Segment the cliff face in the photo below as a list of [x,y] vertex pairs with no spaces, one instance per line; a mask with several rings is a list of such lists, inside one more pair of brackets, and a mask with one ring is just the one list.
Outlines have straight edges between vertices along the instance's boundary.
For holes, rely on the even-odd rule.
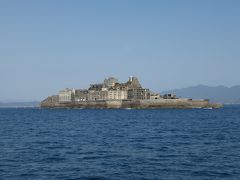
[[41,107],[44,108],[112,108],[116,109],[121,108],[133,108],[137,109],[162,108],[175,108],[179,109],[194,108],[219,108],[223,106],[220,104],[212,104],[207,100],[200,100],[178,99],[168,99],[146,100],[122,100],[100,101],[87,101],[79,102],[63,103],[59,103],[59,101],[58,96],[51,96],[41,102]]

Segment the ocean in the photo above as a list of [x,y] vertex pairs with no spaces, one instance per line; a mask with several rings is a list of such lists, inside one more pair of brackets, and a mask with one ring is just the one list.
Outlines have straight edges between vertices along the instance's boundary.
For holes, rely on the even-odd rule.
[[179,110],[175,109],[147,110],[140,110],[72,109],[5,108],[0,109],[0,180],[14,179],[18,180],[35,179],[118,179],[152,179],[175,180],[240,179],[240,105],[229,106],[219,109],[212,110],[206,109],[197,109]]

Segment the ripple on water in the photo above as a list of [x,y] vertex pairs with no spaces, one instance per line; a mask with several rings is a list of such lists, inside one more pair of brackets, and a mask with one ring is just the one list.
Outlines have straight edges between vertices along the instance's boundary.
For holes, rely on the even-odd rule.
[[0,179],[168,179],[182,179],[186,180],[199,179],[240,179],[240,106],[228,106],[219,110],[202,110],[196,109],[188,110],[87,110],[71,109],[67,110],[61,109],[47,110],[33,109],[0,109]]

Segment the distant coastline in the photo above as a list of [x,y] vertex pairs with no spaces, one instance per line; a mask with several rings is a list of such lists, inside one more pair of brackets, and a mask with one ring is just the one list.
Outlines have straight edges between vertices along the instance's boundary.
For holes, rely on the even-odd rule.
[[38,101],[31,101],[29,102],[0,102],[0,108],[31,108],[40,107],[40,102]]
[[212,103],[231,104],[240,104],[240,85],[232,86],[233,87],[219,86],[212,86],[200,85],[196,85],[198,86],[193,86],[184,88],[169,90],[162,92],[165,93],[174,92],[179,95],[177,96],[195,99],[200,99],[204,98],[209,99]]

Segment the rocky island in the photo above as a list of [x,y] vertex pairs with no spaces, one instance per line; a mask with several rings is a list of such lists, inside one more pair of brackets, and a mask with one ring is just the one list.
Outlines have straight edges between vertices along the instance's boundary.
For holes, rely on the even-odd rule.
[[59,91],[58,95],[51,96],[44,100],[40,104],[41,108],[120,108],[131,109],[129,108],[138,109],[163,108],[175,108],[179,109],[196,108],[219,108],[223,106],[220,104],[213,104],[207,99],[200,100],[196,100],[185,98],[178,98],[174,93],[162,95],[153,92],[148,89],[142,88],[142,87],[137,77],[132,77],[132,75],[126,83],[119,83],[117,79],[113,77],[106,78],[103,83],[95,84],[91,84],[88,89],[69,89],[69,88]]

